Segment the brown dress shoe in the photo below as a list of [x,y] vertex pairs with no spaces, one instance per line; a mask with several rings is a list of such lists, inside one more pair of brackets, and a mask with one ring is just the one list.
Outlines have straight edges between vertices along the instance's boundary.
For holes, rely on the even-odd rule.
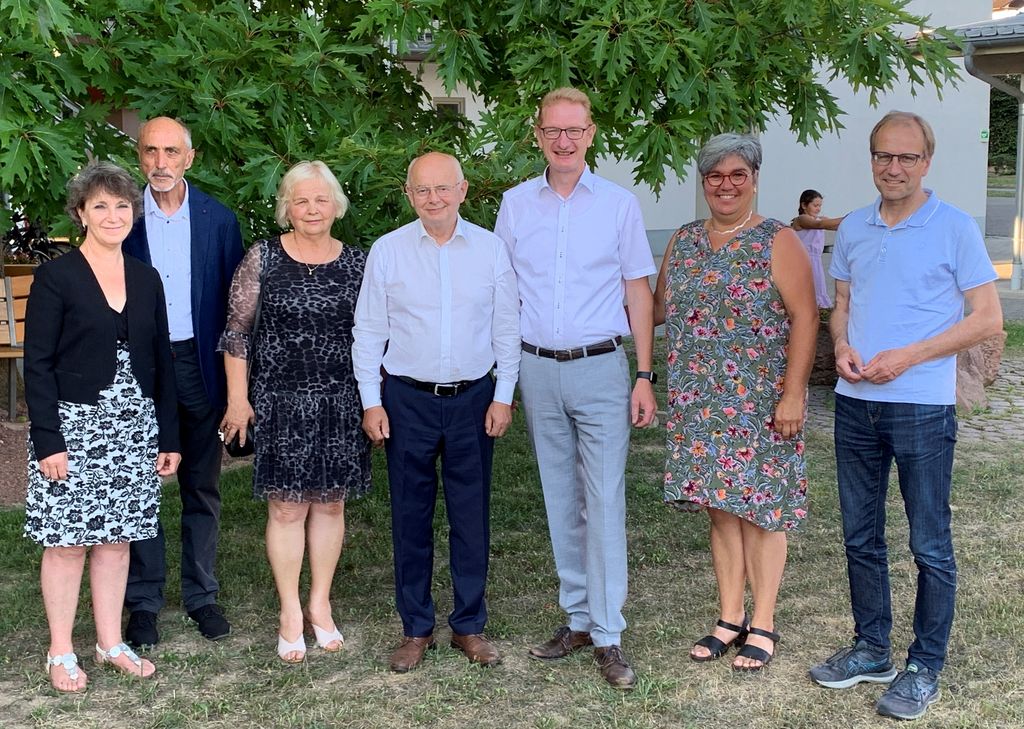
[[593,644],[589,632],[572,631],[568,626],[563,626],[556,630],[553,637],[549,640],[533,647],[529,651],[530,657],[542,660],[553,660],[563,658],[573,652]]
[[432,635],[421,637],[413,637],[405,636],[397,649],[393,652],[390,662],[390,667],[393,672],[405,673],[419,665],[422,661],[426,650],[435,648],[436,644]]
[[603,677],[613,688],[628,690],[634,688],[637,681],[636,676],[621,649],[617,644],[606,647],[595,647],[594,656]]
[[462,635],[452,634],[451,641],[451,646],[465,654],[469,661],[484,666],[493,666],[501,663],[502,658],[494,644],[480,634]]

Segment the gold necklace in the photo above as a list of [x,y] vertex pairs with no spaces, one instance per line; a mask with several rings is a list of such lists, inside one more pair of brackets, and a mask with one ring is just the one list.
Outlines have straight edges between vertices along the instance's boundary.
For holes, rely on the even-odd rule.
[[731,234],[744,227],[751,219],[753,214],[753,210],[751,210],[743,221],[736,226],[727,230],[718,230],[713,227],[713,225],[709,225],[710,231],[720,234]]

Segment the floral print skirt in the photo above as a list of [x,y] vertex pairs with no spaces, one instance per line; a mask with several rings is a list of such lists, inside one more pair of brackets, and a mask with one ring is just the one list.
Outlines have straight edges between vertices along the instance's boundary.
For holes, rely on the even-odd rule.
[[135,541],[155,537],[157,532],[161,481],[156,470],[158,428],[152,399],[144,397],[131,369],[127,345],[119,342],[114,382],[101,392],[96,405],[59,402],[59,415],[68,455],[68,476],[66,480],[50,481],[42,476],[30,440],[28,446],[28,488],[26,500],[25,536],[45,546],[82,546]]

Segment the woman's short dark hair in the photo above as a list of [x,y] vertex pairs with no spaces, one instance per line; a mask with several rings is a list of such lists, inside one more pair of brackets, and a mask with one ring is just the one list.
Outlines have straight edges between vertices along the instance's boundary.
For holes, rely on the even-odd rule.
[[814,200],[823,197],[821,193],[813,189],[807,189],[802,192],[799,199],[798,215],[801,215],[805,213],[805,207]]
[[712,137],[699,151],[697,159],[697,165],[699,173],[702,177],[708,174],[727,157],[735,155],[741,158],[753,172],[757,172],[761,166],[762,158],[762,152],[761,145],[754,136],[734,133],[724,133]]
[[138,219],[143,213],[142,195],[138,184],[128,172],[113,163],[93,160],[68,182],[66,211],[80,232],[85,230],[79,212],[89,198],[104,192],[114,197],[128,200],[132,206],[134,220]]

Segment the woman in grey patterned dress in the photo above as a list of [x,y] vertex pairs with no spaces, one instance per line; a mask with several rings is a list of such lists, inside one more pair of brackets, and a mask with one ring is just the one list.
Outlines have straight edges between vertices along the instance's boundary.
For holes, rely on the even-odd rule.
[[121,612],[128,574],[129,542],[156,536],[161,476],[174,474],[180,459],[175,391],[163,290],[156,270],[122,253],[121,246],[142,210],[139,189],[127,171],[100,161],[87,166],[69,185],[68,212],[85,234],[81,247],[38,268],[28,301],[25,344],[25,386],[30,422],[25,535],[43,545],[41,585],[51,637],[46,668],[57,691],[80,691],[87,685],[72,646],[72,630],[87,550],[97,637],[96,662],[142,678],[154,674],[153,664],[138,657],[121,639]]
[[[278,654],[285,662],[303,661],[306,649],[303,637],[304,613],[319,646],[330,653],[341,649],[344,640],[334,623],[330,602],[331,585],[344,540],[344,501],[367,491],[370,477],[369,443],[361,428],[362,411],[351,362],[353,312],[365,263],[365,253],[331,237],[332,223],[344,215],[348,203],[335,177],[321,161],[299,163],[286,173],[277,192],[277,221],[290,232],[253,244],[237,270],[230,290],[228,321],[221,341],[228,381],[228,406],[221,428],[228,441],[238,435],[243,442],[247,424],[254,419],[256,444],[253,482],[254,498],[268,500],[267,550],[280,601]],[[305,551],[309,555],[311,586],[305,612],[299,594],[299,576]],[[260,314],[256,332],[251,331],[261,294]]]

